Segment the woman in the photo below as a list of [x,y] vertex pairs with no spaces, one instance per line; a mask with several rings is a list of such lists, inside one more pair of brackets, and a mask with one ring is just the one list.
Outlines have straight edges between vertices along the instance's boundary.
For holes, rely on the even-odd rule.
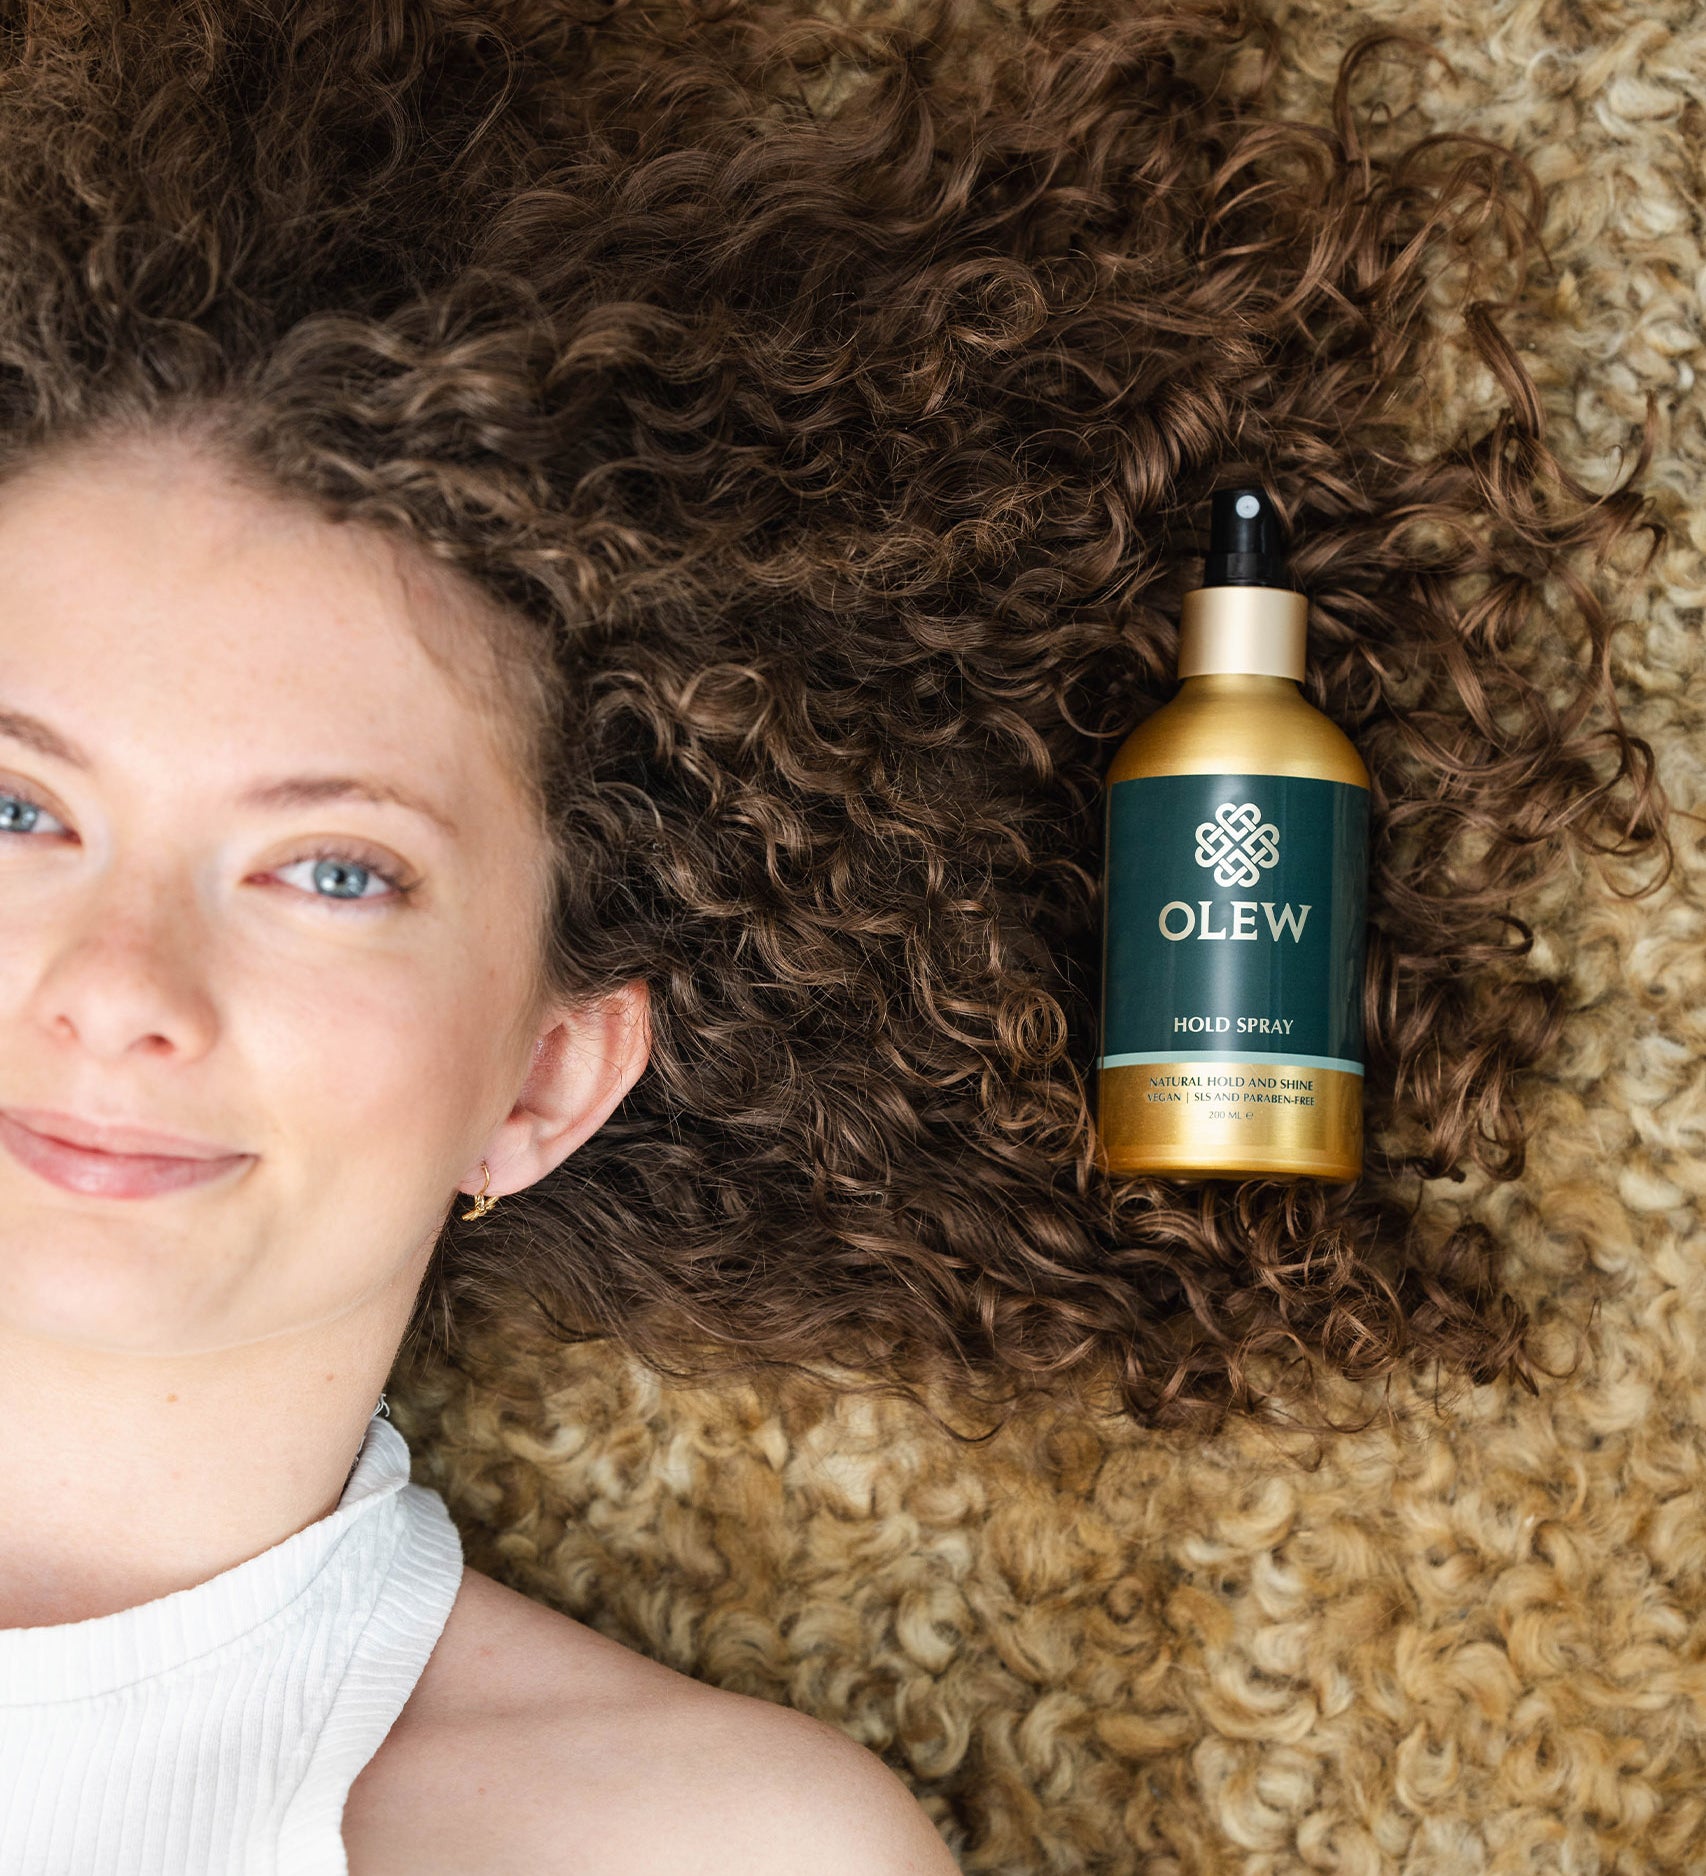
[[[359,1519],[323,1555],[303,1545],[338,1506],[453,1193],[507,1194],[551,1172],[609,1115],[647,1060],[646,996],[638,980],[584,1003],[543,992],[545,850],[520,712],[501,708],[480,659],[480,597],[408,545],[265,492],[209,438],[146,433],[93,437],[15,470],[0,493],[0,642],[10,677],[0,709],[0,922],[6,981],[0,1388],[9,1434],[0,1469],[8,1504],[35,1508],[0,1535],[0,1862],[7,1871],[336,1869],[341,1825],[352,1871],[931,1870],[954,1867],[928,1820],[882,1762],[820,1722],[677,1675],[469,1570],[436,1495],[369,1555]],[[402,1444],[381,1419],[364,1436]]]
[[[53,378],[26,389],[11,353],[10,457],[1,491],[0,952],[4,957],[0,1298],[1,1489],[12,1514],[0,1526],[0,1869],[22,1873],[325,1871],[385,1872],[938,1871],[954,1867],[927,1817],[882,1762],[824,1723],[662,1668],[469,1570],[438,1498],[408,1484],[403,1441],[374,1411],[452,1201],[503,1199],[548,1176],[609,1116],[647,1064],[645,980],[552,958],[555,853],[545,806],[548,697],[515,616],[400,529],[334,519],[264,459],[253,438],[307,378],[210,321],[185,349],[218,362],[194,395],[173,395],[146,333],[112,334],[109,355],[72,363],[79,313],[64,309]],[[53,86],[39,44],[10,50],[38,108]],[[271,391],[233,383],[258,364],[279,374]],[[79,312],[100,303],[92,262]]]

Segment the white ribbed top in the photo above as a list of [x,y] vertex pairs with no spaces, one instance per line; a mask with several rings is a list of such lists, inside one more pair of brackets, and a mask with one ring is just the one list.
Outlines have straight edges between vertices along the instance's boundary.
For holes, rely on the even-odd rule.
[[409,1482],[409,1452],[401,1434],[376,1412],[336,1509],[278,1545],[201,1584],[129,1610],[70,1624],[0,1631],[0,1871],[6,1876],[348,1876],[340,1819],[350,1786],[382,1742],[419,1678],[454,1603],[464,1566],[459,1538],[439,1494]]

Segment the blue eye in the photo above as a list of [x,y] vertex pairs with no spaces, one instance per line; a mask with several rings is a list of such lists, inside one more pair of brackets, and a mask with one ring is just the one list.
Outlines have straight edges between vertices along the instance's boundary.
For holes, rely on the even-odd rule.
[[364,867],[331,860],[321,860],[315,863],[312,875],[316,889],[332,897],[359,898],[365,895],[366,886],[374,876]]
[[[9,791],[0,791],[0,832],[28,833],[33,831],[46,811],[27,799]],[[55,818],[49,815],[50,822]]]
[[[404,889],[399,881],[387,870],[349,853],[325,852],[306,856],[277,870],[280,878],[287,877],[294,868],[308,868],[309,894],[327,901],[346,903],[367,902],[401,896]],[[368,889],[376,884],[389,890],[374,892]]]

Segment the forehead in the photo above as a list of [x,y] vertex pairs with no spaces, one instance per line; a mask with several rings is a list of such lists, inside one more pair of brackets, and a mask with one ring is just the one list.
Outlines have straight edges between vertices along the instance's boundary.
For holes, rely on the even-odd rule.
[[197,446],[151,439],[53,456],[0,483],[0,645],[6,657],[0,702],[48,716],[77,740],[92,739],[116,755],[168,744],[177,764],[224,769],[360,760],[434,771],[444,783],[465,787],[510,770],[482,685],[469,680],[491,656],[476,605],[420,551],[375,529],[329,520],[304,502],[266,493]]

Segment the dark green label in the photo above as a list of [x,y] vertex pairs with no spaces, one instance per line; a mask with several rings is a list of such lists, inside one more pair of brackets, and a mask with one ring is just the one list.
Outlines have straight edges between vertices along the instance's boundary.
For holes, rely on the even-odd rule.
[[1103,1011],[1101,1069],[1159,1061],[1280,1059],[1288,1063],[1361,1073],[1367,790],[1346,783],[1277,775],[1191,774],[1123,780],[1108,790]]

